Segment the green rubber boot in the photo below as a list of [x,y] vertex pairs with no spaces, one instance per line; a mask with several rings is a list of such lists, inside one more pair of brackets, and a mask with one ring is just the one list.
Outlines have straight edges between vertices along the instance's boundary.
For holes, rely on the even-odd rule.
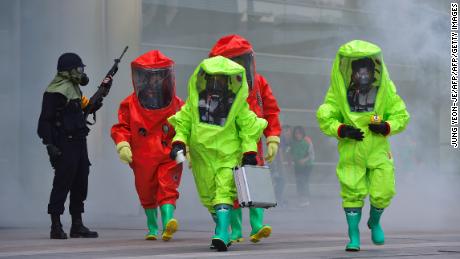
[[211,213],[211,218],[212,216],[213,221],[216,225],[215,230],[215,234],[217,230],[217,217],[216,213]]
[[346,247],[346,251],[359,251],[360,249],[360,239],[359,224],[361,217],[361,208],[345,208],[345,212],[348,225],[348,233],[350,241],[347,245]]
[[259,241],[263,238],[267,238],[271,235],[272,230],[271,226],[263,224],[264,213],[264,209],[262,208],[250,208],[250,222],[252,229],[250,236],[250,241],[254,243],[260,242]]
[[229,228],[230,222],[230,216],[231,206],[227,204],[220,204],[215,206],[217,219],[216,232],[212,239],[212,245],[219,251],[227,251],[228,246],[230,242]]
[[368,226],[371,231],[372,240],[375,245],[383,245],[385,239],[383,230],[379,222],[384,209],[381,209],[371,206],[370,211],[370,215],[369,219],[367,223]]
[[173,236],[173,235],[177,230],[179,225],[177,220],[173,218],[174,210],[175,210],[175,206],[171,204],[165,204],[160,207],[162,220],[163,228],[162,240],[167,241],[171,240]]
[[[211,213],[211,216],[215,224],[214,235],[217,235],[217,217],[216,213]],[[212,243],[211,241],[211,244],[209,248],[213,250],[213,249],[217,249],[216,248]]]
[[231,242],[241,242],[244,240],[242,234],[242,209],[240,208],[236,208],[238,209],[233,208],[230,213],[231,217],[231,231],[232,229],[231,236]]
[[148,232],[145,237],[146,240],[157,240],[158,234],[157,215],[157,208],[152,208],[154,209],[145,209],[145,213],[147,217],[147,222]]

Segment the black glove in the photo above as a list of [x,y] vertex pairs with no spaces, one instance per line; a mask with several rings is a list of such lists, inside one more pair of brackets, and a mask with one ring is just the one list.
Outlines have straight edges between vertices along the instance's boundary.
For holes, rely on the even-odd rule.
[[370,124],[368,125],[369,129],[370,130],[375,133],[381,134],[385,136],[389,134],[390,132],[390,128],[389,124],[385,122],[382,122],[378,124]]
[[353,139],[358,141],[362,141],[364,138],[364,133],[359,129],[352,126],[346,125],[342,126],[341,126],[339,130],[339,137],[344,138],[348,138]]
[[56,164],[59,158],[62,154],[62,153],[56,146],[52,144],[49,144],[46,146],[47,150],[50,160],[50,162],[53,168],[57,167],[56,166]]
[[183,150],[185,156],[186,151],[186,147],[184,143],[180,142],[174,142],[172,145],[172,149],[170,153],[170,158],[173,160],[175,160],[177,156],[177,153],[181,150]]
[[242,162],[242,166],[249,165],[257,165],[257,155],[258,154],[250,152],[252,153],[245,153],[243,156]]

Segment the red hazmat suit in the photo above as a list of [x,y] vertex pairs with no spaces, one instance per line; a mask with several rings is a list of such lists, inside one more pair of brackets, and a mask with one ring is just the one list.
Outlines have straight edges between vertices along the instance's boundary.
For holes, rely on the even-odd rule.
[[159,51],[153,50],[140,56],[131,63],[134,92],[121,102],[118,112],[118,123],[111,128],[111,135],[116,145],[123,141],[128,142],[132,152],[132,161],[129,165],[134,170],[136,189],[142,206],[147,209],[154,208],[166,204],[174,205],[179,196],[178,190],[182,172],[182,165],[177,165],[169,156],[171,149],[171,141],[175,134],[173,127],[167,122],[167,118],[175,114],[183,106],[183,101],[175,95],[174,62]]

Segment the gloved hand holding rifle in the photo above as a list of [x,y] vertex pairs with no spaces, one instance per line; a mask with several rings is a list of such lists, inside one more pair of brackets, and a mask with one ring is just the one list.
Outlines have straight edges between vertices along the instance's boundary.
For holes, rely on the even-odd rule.
[[[129,46],[126,46],[123,51],[119,58],[114,60],[114,64],[106,75],[95,94],[90,98],[89,103],[84,112],[85,118],[88,124],[93,125],[96,121],[96,111],[101,108],[103,103],[103,99],[107,96],[110,90],[112,84],[113,76],[117,73],[118,69],[118,65]],[[87,119],[90,114],[94,115],[93,116],[93,122],[89,122]]]

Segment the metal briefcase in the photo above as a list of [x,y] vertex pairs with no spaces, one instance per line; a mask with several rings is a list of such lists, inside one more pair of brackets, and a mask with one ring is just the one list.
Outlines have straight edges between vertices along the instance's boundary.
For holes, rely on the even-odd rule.
[[234,169],[234,177],[237,190],[239,203],[241,207],[251,207],[264,208],[275,207],[277,204],[271,177],[270,169],[267,167],[245,165],[247,166],[239,167]]

